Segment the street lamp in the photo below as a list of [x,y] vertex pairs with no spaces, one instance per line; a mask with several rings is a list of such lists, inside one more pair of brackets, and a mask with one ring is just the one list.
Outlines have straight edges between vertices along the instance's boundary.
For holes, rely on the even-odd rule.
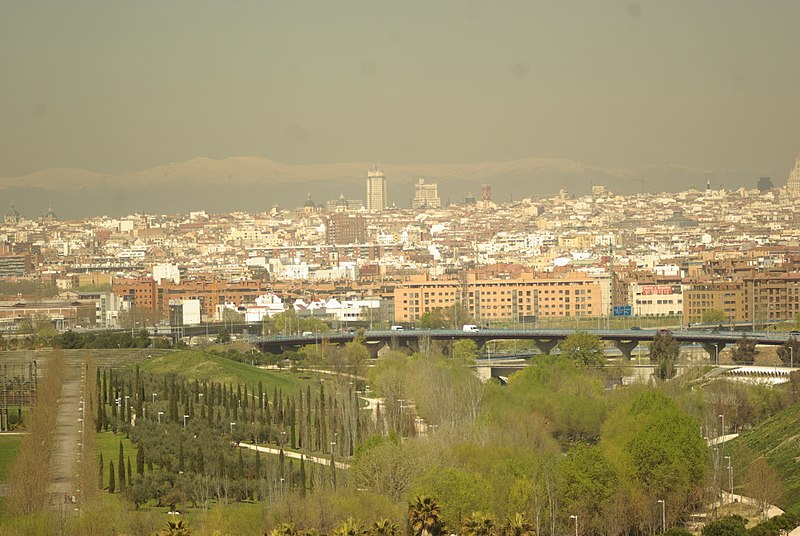
[[734,491],[733,486],[732,465],[731,458],[728,454],[723,458],[728,460],[728,467],[727,467],[729,474],[729,486],[731,495],[731,499],[733,502],[733,493]]
[[716,343],[714,344],[715,350],[715,362],[718,367],[719,365],[719,347],[718,343]]
[[721,419],[721,427],[722,425],[721,432],[723,432],[719,435],[724,436],[725,434],[725,421],[724,414],[720,414],[719,413],[718,418]]
[[154,404],[155,402],[155,400],[157,396],[157,393],[152,393],[152,400]]
[[185,429],[186,425],[186,421],[189,416],[190,415],[187,414],[183,415],[183,426]]
[[161,417],[164,413],[163,411],[159,411],[158,414],[158,422],[160,425],[161,421]]
[[236,424],[236,422],[230,422],[230,430],[231,436],[233,432],[233,428]]
[[575,525],[575,536],[578,536],[578,516],[576,515],[570,515],[570,519],[574,519]]
[[662,532],[666,533],[666,526],[665,505],[665,500],[661,499],[660,499],[656,502],[661,504],[662,508]]
[[793,346],[789,346],[790,356],[790,368],[793,368]]

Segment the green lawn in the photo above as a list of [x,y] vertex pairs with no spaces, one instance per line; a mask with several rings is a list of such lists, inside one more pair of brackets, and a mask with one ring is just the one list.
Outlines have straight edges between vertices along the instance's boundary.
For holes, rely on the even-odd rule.
[[277,372],[265,370],[215,355],[196,350],[186,350],[154,357],[139,364],[141,371],[156,374],[176,373],[192,380],[196,379],[200,381],[207,380],[232,384],[243,383],[254,389],[260,380],[263,384],[265,393],[271,393],[275,386],[284,393],[295,393],[303,381],[288,372]]
[[18,453],[21,439],[21,436],[5,435],[0,435],[0,483],[5,482],[9,466]]
[[731,455],[734,460],[738,459],[741,468],[757,456],[764,455],[768,463],[777,470],[782,479],[784,494],[777,506],[796,514],[800,514],[800,463],[798,463],[798,452],[800,452],[800,403],[797,403],[782,411],[730,442]]
[[110,432],[101,432],[96,434],[95,445],[95,466],[99,469],[99,457],[102,452],[104,464],[104,479],[103,488],[108,487],[109,471],[109,461],[113,461],[115,466],[115,473],[117,469],[119,449],[119,442],[122,441],[125,460],[130,457],[132,470],[135,474],[136,468],[136,460],[137,448],[135,444],[123,434]]

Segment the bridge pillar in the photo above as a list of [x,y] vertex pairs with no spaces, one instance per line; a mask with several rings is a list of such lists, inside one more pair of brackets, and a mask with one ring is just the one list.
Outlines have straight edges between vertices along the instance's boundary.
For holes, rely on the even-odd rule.
[[557,346],[560,341],[556,339],[534,339],[534,343],[541,353],[549,355],[553,348]]
[[370,358],[376,359],[380,350],[386,346],[386,345],[383,341],[379,341],[375,343],[367,343],[366,346],[369,352]]
[[625,359],[629,360],[632,358],[632,354],[636,347],[638,346],[639,342],[635,340],[629,341],[616,340],[614,343],[615,347],[621,351]]
[[718,359],[719,355],[723,350],[726,346],[726,342],[718,342],[716,343],[703,343],[702,345],[705,351],[709,354],[710,360],[712,364],[718,364]]
[[420,343],[419,338],[408,338],[404,340],[406,346],[414,353],[418,353],[420,350]]

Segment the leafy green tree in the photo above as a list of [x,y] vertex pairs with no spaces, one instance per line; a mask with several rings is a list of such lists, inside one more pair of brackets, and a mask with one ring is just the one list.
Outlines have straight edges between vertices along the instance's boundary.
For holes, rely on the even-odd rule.
[[702,322],[708,324],[725,322],[727,319],[724,311],[720,309],[708,309],[703,312],[702,317]]
[[443,308],[436,307],[420,316],[419,325],[422,329],[444,329],[448,327],[453,327],[448,325],[448,321]]
[[748,338],[745,334],[742,338],[737,341],[737,345],[732,354],[733,361],[738,364],[751,364],[753,363],[758,352],[756,348],[756,341]]
[[224,329],[220,330],[216,338],[216,343],[221,344],[226,344],[231,342],[231,337],[230,333],[226,328],[222,328]]
[[559,343],[559,347],[563,356],[585,366],[602,366],[606,363],[603,345],[598,336],[582,331],[576,331],[570,335],[563,341]]
[[789,364],[800,363],[800,342],[793,336],[791,336],[783,345],[778,348],[777,353],[783,364],[788,366]]
[[664,333],[659,331],[655,335],[650,347],[650,360],[656,363],[656,368],[655,373],[658,378],[665,380],[672,378],[676,372],[675,366],[680,352],[680,344],[668,333]]
[[603,516],[606,511],[611,508],[613,498],[618,486],[618,477],[613,467],[598,447],[588,446],[578,446],[570,451],[562,467],[565,491],[564,504],[567,509],[579,516],[584,527],[589,529],[589,533],[601,533],[603,528]]
[[738,515],[731,515],[722,517],[717,520],[707,524],[703,528],[701,532],[702,536],[747,536],[747,531],[746,527],[747,521],[744,517]]
[[421,316],[419,322],[419,326],[423,329],[460,329],[461,325],[473,323],[473,320],[464,304],[457,303],[453,305],[445,308],[438,307],[432,309]]
[[409,506],[408,515],[409,526],[413,536],[440,536],[447,532],[442,519],[440,507],[435,499],[427,496],[416,496],[413,501]]
[[618,406],[610,415],[603,427],[601,446],[608,460],[615,464],[625,483],[649,498],[665,498],[672,505],[670,514],[676,517],[693,506],[691,498],[700,496],[710,463],[707,446],[698,432],[699,424],[676,405],[674,401],[658,390],[648,389],[637,394],[634,399]]
[[476,342],[471,339],[460,339],[454,342],[453,347],[453,355],[454,359],[468,363],[474,362],[478,355],[478,347]]

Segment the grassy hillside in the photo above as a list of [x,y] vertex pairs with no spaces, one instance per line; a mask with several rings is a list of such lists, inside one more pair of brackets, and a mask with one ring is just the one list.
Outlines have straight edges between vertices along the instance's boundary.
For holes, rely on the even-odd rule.
[[755,428],[745,433],[730,443],[734,460],[741,460],[736,465],[740,466],[742,475],[751,461],[760,455],[764,455],[768,463],[779,472],[783,480],[784,493],[777,506],[796,514],[800,514],[800,403],[796,403],[772,417]]
[[156,374],[176,373],[192,380],[208,380],[234,384],[241,383],[255,388],[259,381],[263,383],[265,392],[271,393],[274,386],[286,393],[294,393],[301,383],[301,379],[287,372],[268,371],[212,354],[197,350],[186,350],[153,357],[139,363],[141,371]]

